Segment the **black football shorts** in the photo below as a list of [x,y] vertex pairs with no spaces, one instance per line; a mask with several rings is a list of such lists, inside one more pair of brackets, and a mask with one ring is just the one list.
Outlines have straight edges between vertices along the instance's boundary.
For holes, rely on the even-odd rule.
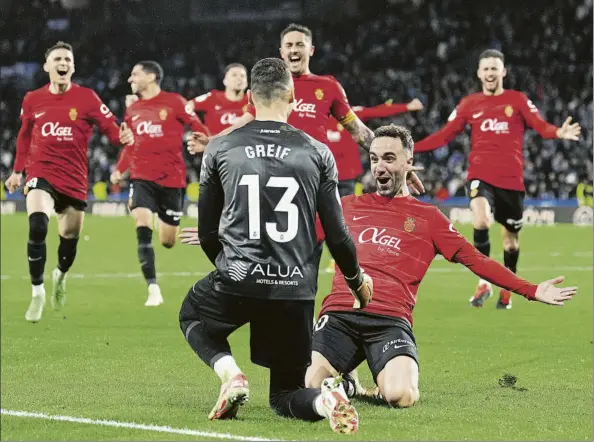
[[388,362],[398,356],[408,356],[418,362],[416,342],[412,329],[407,321],[399,318],[383,316],[360,312],[328,312],[320,317],[314,328],[312,350],[322,354],[339,373],[349,373],[359,365],[366,360],[375,381]]
[[477,197],[485,197],[490,204],[495,220],[502,225],[510,232],[519,232],[523,224],[524,200],[525,192],[499,188],[480,180],[472,180],[466,183],[467,194],[471,200]]
[[130,183],[129,204],[130,210],[140,207],[149,209],[154,213],[158,214],[160,220],[169,225],[178,226],[183,212],[183,208],[184,188],[175,188],[165,187],[150,181],[133,179]]
[[308,366],[311,362],[311,341],[314,313],[314,300],[286,300],[254,298],[220,293],[214,287],[214,271],[207,276],[193,285],[182,304],[180,315],[180,326],[187,340],[193,339],[200,349],[197,354],[205,363],[212,365],[213,358],[219,354],[229,352],[227,339],[230,334],[245,324],[250,323],[250,337],[251,359],[254,363],[268,368],[281,369],[290,371]]

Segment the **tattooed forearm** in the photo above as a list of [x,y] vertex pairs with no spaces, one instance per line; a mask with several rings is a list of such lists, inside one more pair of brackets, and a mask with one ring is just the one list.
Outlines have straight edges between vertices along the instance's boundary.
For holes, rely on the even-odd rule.
[[366,126],[359,118],[355,118],[355,119],[349,122],[344,124],[345,129],[349,132],[354,140],[362,147],[367,151],[369,151],[371,143],[374,137],[373,131]]

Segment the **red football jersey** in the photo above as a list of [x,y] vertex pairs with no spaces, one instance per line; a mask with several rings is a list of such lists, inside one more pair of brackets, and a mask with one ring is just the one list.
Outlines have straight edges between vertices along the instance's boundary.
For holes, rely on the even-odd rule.
[[232,101],[227,98],[224,91],[213,90],[205,94],[199,96],[193,99],[195,112],[204,112],[204,122],[212,134],[217,134],[235,123],[235,121],[247,111],[248,102],[247,93],[240,101]]
[[27,180],[34,178],[44,178],[59,192],[77,199],[86,200],[88,187],[88,161],[87,157],[88,145],[95,124],[113,145],[119,145],[119,128],[113,114],[93,90],[73,84],[69,90],[61,94],[50,93],[49,84],[26,94],[23,100],[21,112],[22,125],[17,140],[17,146],[14,170],[19,172],[26,170]]
[[471,150],[469,158],[468,180],[478,179],[499,188],[524,191],[523,138],[526,125],[534,129],[544,138],[556,138],[557,127],[543,120],[537,108],[521,91],[505,90],[502,94],[495,96],[486,95],[481,92],[464,97],[448,119],[448,123],[440,130],[415,144],[415,152],[430,151],[446,144],[462,131],[467,123],[471,125]]
[[[412,196],[387,198],[374,193],[358,196],[348,196],[342,199],[344,217],[355,243],[361,268],[372,277],[374,285],[373,299],[369,305],[360,311],[388,316],[404,318],[411,324],[418,288],[435,256],[440,253],[449,261],[460,262],[482,277],[500,286],[533,299],[536,287],[512,273],[500,264],[484,256],[468,243],[464,237],[458,233],[451,222],[436,206],[421,202]],[[338,267],[330,294],[324,299],[320,315],[330,311],[353,311],[353,297]],[[323,235],[318,222],[318,234],[321,240]]]
[[[326,131],[328,146],[332,152],[335,158],[337,166],[339,180],[350,180],[354,179],[363,173],[359,152],[359,147],[352,137],[334,117],[330,116],[327,121]],[[407,104],[382,104],[382,105],[370,107],[354,106],[352,109],[359,118],[363,121],[375,118],[381,118],[396,115],[402,113],[407,112]]]
[[[329,119],[332,114],[340,123],[345,124],[353,120],[355,116],[349,104],[343,88],[333,76],[322,76],[311,74],[293,76],[295,88],[295,100],[293,110],[288,120],[289,124],[303,131],[318,141],[327,144],[328,142],[326,133]],[[255,116],[255,109],[252,105],[248,105],[247,111]]]
[[161,91],[156,97],[146,100],[141,99],[129,106],[126,111],[125,120],[134,132],[135,142],[133,146],[127,146],[120,157],[116,169],[123,173],[130,167],[130,179],[140,179],[154,182],[164,187],[181,188],[186,187],[186,170],[182,146],[185,126],[190,126],[193,131],[206,133],[206,129],[182,96],[176,93]]

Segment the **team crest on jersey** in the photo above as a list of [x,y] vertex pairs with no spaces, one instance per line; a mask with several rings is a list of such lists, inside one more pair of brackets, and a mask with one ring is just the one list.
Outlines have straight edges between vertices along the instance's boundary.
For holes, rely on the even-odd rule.
[[167,119],[168,114],[166,109],[162,109],[159,113],[159,116],[162,121],[163,119],[163,121]]
[[410,217],[406,219],[404,223],[404,230],[409,233],[413,232],[414,231],[416,227],[415,223],[415,219],[411,217]]
[[504,111],[506,116],[509,117],[511,117],[513,113],[513,107],[509,105],[507,106],[506,106]]
[[324,97],[324,93],[322,89],[316,89],[314,93],[315,93],[315,95],[318,100],[322,100]]
[[69,111],[69,118],[73,121],[75,121],[77,119],[78,113],[76,108],[71,108]]
[[247,104],[243,106],[242,110],[244,113],[247,112],[248,105]]

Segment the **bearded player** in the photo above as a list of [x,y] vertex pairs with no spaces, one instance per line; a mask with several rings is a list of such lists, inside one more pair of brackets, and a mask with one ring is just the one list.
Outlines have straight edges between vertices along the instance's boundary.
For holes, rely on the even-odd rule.
[[139,99],[133,100],[127,99],[128,105],[125,120],[135,133],[135,143],[123,151],[110,180],[115,184],[119,182],[123,173],[130,167],[130,197],[129,206],[136,225],[138,248],[138,255],[144,277],[148,286],[148,296],[145,306],[157,306],[163,303],[163,297],[157,281],[155,263],[155,255],[152,244],[153,222],[155,212],[159,219],[159,238],[162,245],[167,248],[171,248],[175,245],[178,227],[182,216],[184,192],[186,185],[186,171],[183,153],[183,138],[186,126],[190,127],[192,131],[207,132],[192,108],[180,94],[160,90],[160,85],[164,75],[162,67],[156,61],[141,61],[135,65],[128,80],[133,93]]
[[[491,224],[491,214],[502,227],[505,266],[515,273],[519,256],[519,234],[523,221],[523,202],[525,192],[523,174],[523,137],[526,126],[533,128],[545,139],[578,140],[581,130],[579,123],[572,123],[569,116],[560,128],[543,120],[537,108],[523,92],[503,89],[503,80],[507,72],[504,65],[504,55],[496,50],[486,50],[480,56],[477,75],[482,84],[482,91],[463,98],[450,116],[445,127],[416,144],[416,152],[423,152],[436,149],[448,143],[469,124],[472,130],[467,181],[467,191],[473,216],[474,244],[486,257],[490,255],[489,229]],[[474,296],[469,299],[472,306],[481,307],[492,294],[492,285],[487,281],[480,278]],[[502,288],[497,305],[498,309],[511,309],[511,291]]]
[[11,193],[22,186],[24,173],[26,173],[25,192],[29,224],[29,234],[27,252],[32,288],[32,299],[25,316],[26,320],[36,322],[41,319],[45,302],[44,273],[46,258],[46,239],[50,217],[53,211],[57,212],[59,240],[57,268],[52,271],[53,286],[51,301],[53,308],[58,310],[64,305],[66,297],[66,275],[76,256],[78,240],[82,228],[88,188],[88,143],[95,124],[113,145],[131,144],[134,140],[132,132],[123,124],[119,128],[113,114],[95,92],[72,82],[72,76],[75,71],[74,58],[72,46],[63,42],[58,42],[46,51],[43,69],[49,74],[50,83],[26,94],[23,100],[21,112],[21,127],[17,138],[16,155],[13,172],[5,184]]
[[342,203],[346,223],[354,240],[361,265],[374,281],[373,301],[363,309],[353,310],[351,294],[340,271],[336,272],[330,294],[324,299],[318,322],[314,327],[312,361],[306,375],[306,387],[318,388],[325,378],[350,371],[363,361],[367,361],[381,396],[392,406],[410,407],[419,399],[419,370],[416,341],[412,330],[413,320],[412,314],[416,301],[418,288],[435,256],[441,253],[448,261],[462,264],[478,276],[528,299],[559,306],[573,297],[577,291],[576,287],[558,288],[554,285],[563,281],[563,276],[535,285],[517,276],[500,264],[481,253],[462,236],[436,206],[421,202],[409,194],[406,184],[406,174],[412,169],[414,144],[410,132],[402,126],[389,125],[377,129],[370,149],[371,171],[377,183],[377,193],[343,198]]
[[247,74],[247,70],[245,66],[239,63],[233,63],[226,66],[223,82],[225,87],[224,91],[214,90],[193,99],[188,102],[198,114],[203,113],[203,121],[211,133],[216,134],[233,125],[247,110],[248,100],[246,92],[248,85]]

